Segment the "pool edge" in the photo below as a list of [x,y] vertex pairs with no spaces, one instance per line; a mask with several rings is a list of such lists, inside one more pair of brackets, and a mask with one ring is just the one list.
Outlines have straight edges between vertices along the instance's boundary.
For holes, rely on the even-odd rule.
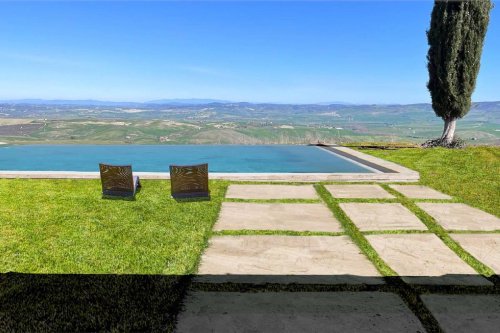
[[[384,170],[388,170],[391,172],[369,173],[209,173],[210,179],[232,180],[239,181],[282,181],[305,182],[330,181],[342,181],[355,182],[359,181],[386,182],[417,182],[420,178],[419,173],[395,163],[391,162],[345,147],[331,145],[330,147],[336,151],[353,157],[358,161],[364,162],[368,165],[375,165]],[[0,171],[0,178],[10,178],[57,179],[99,179],[99,172],[50,171]],[[143,179],[170,179],[169,173],[157,172],[133,172]]]

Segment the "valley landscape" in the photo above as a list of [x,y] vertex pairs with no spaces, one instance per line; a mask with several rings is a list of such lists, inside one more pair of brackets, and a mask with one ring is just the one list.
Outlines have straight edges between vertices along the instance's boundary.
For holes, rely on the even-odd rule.
[[[85,101],[69,101],[22,100],[0,102],[0,142],[7,144],[306,144],[313,143],[344,144],[366,142],[421,143],[428,139],[438,137],[441,133],[443,124],[441,119],[435,116],[430,104],[391,105],[357,105],[336,103],[314,104],[275,104],[241,103],[213,100],[163,100],[144,103]],[[500,102],[474,102],[469,114],[458,122],[457,135],[471,145],[500,145]]]

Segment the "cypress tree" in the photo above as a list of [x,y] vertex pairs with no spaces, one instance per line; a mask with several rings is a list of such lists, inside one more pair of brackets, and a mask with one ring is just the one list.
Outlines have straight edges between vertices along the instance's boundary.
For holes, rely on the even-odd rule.
[[429,79],[427,87],[431,95],[434,112],[444,120],[444,129],[440,140],[445,144],[449,144],[453,141],[456,121],[467,114],[471,106],[471,96],[475,88],[477,76],[479,71],[483,44],[489,21],[489,15],[492,5],[491,0],[465,0],[459,1],[435,0],[431,18],[430,30],[426,31],[429,47],[427,58],[428,64]]

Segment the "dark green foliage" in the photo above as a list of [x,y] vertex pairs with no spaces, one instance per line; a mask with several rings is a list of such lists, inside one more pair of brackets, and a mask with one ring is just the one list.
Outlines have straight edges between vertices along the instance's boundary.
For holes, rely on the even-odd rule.
[[431,94],[433,108],[437,116],[450,121],[465,116],[469,110],[471,105],[471,96],[475,88],[477,75],[480,67],[480,60],[483,44],[489,21],[489,15],[492,5],[491,0],[443,1],[437,0],[434,5],[432,13],[430,29],[427,33],[429,48],[427,57],[428,61],[429,81],[427,86]]

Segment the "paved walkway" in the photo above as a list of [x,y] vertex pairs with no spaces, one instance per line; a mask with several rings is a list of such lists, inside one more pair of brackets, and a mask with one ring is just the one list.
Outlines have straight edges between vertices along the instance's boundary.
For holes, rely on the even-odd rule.
[[[315,186],[311,185],[230,185],[211,239],[202,257],[195,282],[185,301],[185,306],[179,317],[177,330],[182,332],[211,331],[294,331],[421,332],[439,327],[450,332],[493,331],[500,327],[500,288],[497,278],[480,275],[478,271],[500,274],[500,219],[482,211],[454,201],[452,197],[426,187],[417,185],[342,185]],[[391,271],[400,277],[384,278]]]

